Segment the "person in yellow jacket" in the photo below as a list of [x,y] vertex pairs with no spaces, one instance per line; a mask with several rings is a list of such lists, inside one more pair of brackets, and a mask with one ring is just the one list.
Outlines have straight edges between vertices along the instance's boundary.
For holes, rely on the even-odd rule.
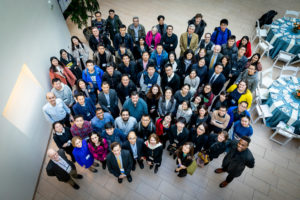
[[247,85],[247,81],[243,80],[241,80],[238,84],[234,84],[228,88],[227,93],[229,93],[228,97],[229,107],[233,106],[237,106],[240,102],[245,101],[249,104],[248,105],[247,109],[250,109],[252,102],[252,94]]

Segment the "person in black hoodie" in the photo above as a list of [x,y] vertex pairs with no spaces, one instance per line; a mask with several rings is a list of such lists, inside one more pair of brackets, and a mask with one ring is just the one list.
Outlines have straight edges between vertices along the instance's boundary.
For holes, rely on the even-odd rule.
[[137,91],[136,85],[130,80],[129,75],[125,74],[123,74],[121,78],[121,81],[116,88],[117,93],[120,100],[122,104],[123,105],[126,99],[129,98],[132,91]]
[[132,52],[133,50],[133,40],[131,36],[127,33],[126,32],[126,25],[123,24],[119,26],[119,33],[116,34],[114,38],[113,44],[115,49],[119,49],[119,48],[121,44],[125,44],[125,46],[126,48],[131,50]]
[[95,52],[97,51],[97,48],[98,44],[102,43],[106,49],[107,49],[113,54],[114,54],[114,50],[109,39],[103,34],[100,34],[98,29],[97,27],[93,27],[92,30],[92,34],[89,39],[89,45],[91,49]]
[[150,169],[152,169],[155,164],[154,174],[155,173],[157,173],[162,161],[163,146],[159,141],[159,137],[154,133],[149,136],[148,140],[144,142],[145,150],[145,155],[148,165],[150,165]]
[[173,72],[173,68],[171,64],[167,64],[165,67],[165,73],[162,77],[161,83],[161,87],[164,93],[166,89],[166,88],[170,88],[174,91],[176,91],[180,89],[180,78],[177,74]]
[[67,67],[68,67],[75,76],[77,80],[82,78],[82,72],[78,66],[77,63],[76,59],[69,53],[64,49],[61,49],[60,52],[60,61]]
[[114,38],[117,33],[118,33],[120,25],[122,25],[122,21],[120,19],[118,15],[116,15],[114,10],[112,9],[109,10],[109,15],[107,19],[106,20],[106,29],[109,33],[111,41],[114,41]]
[[98,66],[104,71],[106,71],[106,67],[111,63],[114,61],[113,56],[109,51],[105,49],[104,45],[100,43],[97,47],[97,52],[94,53],[93,58],[94,63]]
[[163,48],[168,54],[173,51],[175,52],[175,50],[178,44],[178,39],[177,35],[173,33],[173,27],[172,25],[168,25],[167,27],[167,31],[166,33],[162,35],[160,43],[163,45]]
[[106,66],[106,71],[104,73],[102,77],[102,81],[104,82],[105,81],[109,83],[111,89],[116,89],[117,85],[120,83],[122,74],[117,70],[116,71],[113,65],[113,63],[109,63],[107,67]]
[[204,32],[205,28],[207,24],[206,23],[203,19],[203,18],[202,14],[198,13],[199,14],[196,14],[193,18],[188,21],[188,25],[193,24],[195,25],[195,32],[198,36],[200,42],[200,38],[201,39]]

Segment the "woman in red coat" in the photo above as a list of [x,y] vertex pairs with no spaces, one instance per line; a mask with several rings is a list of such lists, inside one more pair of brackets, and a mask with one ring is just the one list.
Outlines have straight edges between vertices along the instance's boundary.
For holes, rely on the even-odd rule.
[[157,134],[159,138],[161,143],[163,144],[163,148],[165,148],[167,140],[168,140],[168,134],[171,124],[172,119],[172,115],[171,113],[167,113],[164,117],[158,119],[156,123],[156,134]]
[[76,79],[76,78],[72,72],[61,62],[55,57],[52,57],[50,58],[51,64],[49,71],[49,74],[51,81],[55,78],[57,78],[61,80],[61,82],[65,84],[70,86],[71,87],[75,85]]
[[250,44],[249,38],[248,36],[244,36],[241,38],[242,39],[238,41],[237,40],[236,45],[238,48],[242,45],[246,47],[246,51],[245,55],[248,59],[252,54],[251,47],[251,42]]

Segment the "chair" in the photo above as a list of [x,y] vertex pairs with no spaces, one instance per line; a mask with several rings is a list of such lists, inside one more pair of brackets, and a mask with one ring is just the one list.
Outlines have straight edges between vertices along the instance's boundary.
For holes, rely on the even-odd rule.
[[262,119],[264,124],[266,124],[266,118],[272,117],[273,115],[271,111],[270,110],[269,106],[265,104],[261,104],[261,98],[260,100],[258,96],[256,99],[256,103],[255,107],[251,112],[252,114],[253,110],[256,110],[257,114],[258,115],[256,119],[254,121],[254,119],[251,115],[252,123],[253,124],[254,124],[260,119]]
[[259,98],[260,103],[262,103],[262,100],[267,100],[269,96],[269,90],[266,88],[260,88],[259,85],[256,89],[256,97],[260,97]]
[[300,52],[297,56],[298,59],[297,59],[290,64],[296,64],[300,62]]
[[285,65],[289,65],[292,60],[296,57],[296,55],[280,50],[279,54],[277,55],[275,60],[272,66],[272,67],[280,69],[282,69],[283,66],[279,66],[275,64],[279,61],[282,61],[286,63]]
[[272,85],[273,81],[273,67],[271,67],[267,69],[262,71],[261,73],[260,84],[259,84],[261,88],[268,88]]
[[287,17],[287,15],[293,16],[294,18],[298,18],[299,16],[299,12],[298,11],[286,10],[285,15],[284,13],[284,17]]
[[254,31],[254,34],[253,34],[251,43],[253,43],[258,37],[260,41],[262,38],[263,37],[267,37],[267,30],[265,29],[261,29],[260,27],[259,20],[257,20],[257,26]]
[[[295,127],[287,125],[287,124],[282,121],[280,121],[278,125],[276,127],[276,131],[271,135],[269,139],[279,144],[284,146],[285,145],[294,138],[300,138],[300,135],[298,135],[294,133],[295,129]],[[287,138],[286,139],[284,142],[282,142],[280,141],[275,139],[274,137],[279,134]]]
[[[281,79],[283,77],[296,76],[298,71],[299,71],[299,67],[288,66],[284,66],[281,71],[280,76]],[[292,74],[283,74],[287,72],[292,72]]]
[[256,47],[254,51],[255,52],[258,50],[256,49],[261,49],[263,50],[263,54],[262,52],[261,57],[263,57],[265,53],[266,54],[267,53],[268,58],[269,56],[269,51],[274,48],[273,45],[272,45],[268,42],[262,39],[260,39],[259,42]]

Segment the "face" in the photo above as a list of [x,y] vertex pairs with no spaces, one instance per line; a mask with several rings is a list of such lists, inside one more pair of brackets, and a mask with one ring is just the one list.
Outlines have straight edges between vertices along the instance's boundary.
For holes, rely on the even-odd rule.
[[132,95],[131,98],[133,104],[136,105],[139,99],[139,96],[137,95]]
[[200,116],[204,116],[206,114],[206,110],[203,108],[202,107],[199,111]]
[[158,30],[155,28],[153,28],[152,31],[152,35],[156,35],[156,34]]
[[68,57],[66,52],[64,50],[61,55],[64,59],[67,59]]
[[224,23],[223,22],[220,26],[221,30],[224,32],[226,29],[228,25]]
[[157,87],[153,87],[152,90],[152,94],[156,95],[158,93],[159,89]]
[[182,108],[183,110],[187,110],[188,108],[188,106],[186,102],[183,102],[182,104]]
[[61,90],[62,89],[62,85],[60,81],[57,81],[53,83],[53,87],[57,90]]
[[175,60],[175,58],[174,54],[170,54],[169,57],[169,59],[171,62]]
[[205,37],[205,41],[206,43],[210,42],[211,36],[210,34],[206,34]]
[[190,145],[183,145],[182,149],[183,153],[188,154],[190,151],[190,147],[191,149]]
[[82,89],[86,89],[86,85],[84,81],[80,81],[79,83],[79,87]]
[[199,67],[203,67],[205,65],[205,61],[206,60],[202,59],[200,60],[199,61]]
[[214,49],[214,53],[219,53],[221,50],[221,46],[219,45],[215,45]]
[[79,41],[75,38],[73,38],[72,41],[74,45],[78,45],[79,43]]
[[49,152],[48,156],[51,160],[58,161],[59,159],[59,154],[56,152],[54,151],[50,153]]
[[239,49],[238,52],[239,55],[242,56],[245,54],[246,50],[243,46],[242,48]]
[[254,56],[253,56],[251,61],[253,62],[253,63],[258,61],[258,59],[259,59],[257,55],[256,55]]
[[149,117],[144,117],[146,116],[142,117],[141,122],[144,127],[147,127],[150,123],[151,121]]
[[202,49],[199,51],[199,55],[201,58],[205,57],[206,53],[204,49]]
[[110,93],[109,92],[109,88],[110,90],[109,84],[103,84],[102,87],[103,92],[106,94]]
[[201,102],[201,98],[198,96],[196,97],[194,102],[198,104]]
[[99,30],[95,28],[92,30],[92,34],[96,37],[100,36],[99,35]]
[[173,74],[173,70],[172,67],[167,67],[165,70],[168,77],[169,77]]
[[162,25],[164,24],[164,19],[162,18],[161,17],[158,21],[159,24]]
[[111,75],[113,74],[114,70],[115,69],[111,66],[110,66],[106,68],[107,73]]
[[129,83],[129,78],[127,76],[123,76],[125,77],[122,77],[121,81],[124,86],[127,86]]
[[148,53],[144,53],[142,56],[143,60],[146,61],[149,59],[149,54]]
[[163,50],[163,47],[161,46],[157,46],[156,50],[158,54],[161,54]]
[[120,34],[123,36],[125,36],[126,32],[126,28],[120,28]]
[[112,150],[113,154],[117,157],[119,157],[121,153],[121,149],[119,145],[115,146]]
[[130,62],[130,60],[128,56],[123,56],[123,59],[122,59],[125,65],[128,65]]
[[147,71],[149,75],[149,76],[153,76],[154,72],[155,72],[155,68],[153,67],[149,67],[147,70]]
[[240,152],[241,152],[247,149],[248,147],[248,142],[244,140],[240,139],[240,140],[237,146],[237,150]]
[[223,70],[223,67],[219,65],[218,64],[215,68],[215,72],[216,74],[220,74]]
[[126,49],[127,48],[121,47],[120,46],[120,50],[121,54],[124,54]]
[[87,65],[86,65],[89,71],[94,71],[94,64],[92,63],[87,63]]
[[250,75],[254,75],[256,71],[255,66],[251,65],[248,67],[248,74]]
[[79,96],[77,97],[77,101],[80,105],[84,105],[85,101],[85,97],[83,96]]
[[104,114],[103,110],[100,110],[96,112],[96,116],[101,120],[104,118]]
[[97,21],[101,21],[101,14],[99,13],[98,12],[95,16]]
[[168,35],[172,35],[173,33],[173,28],[172,27],[168,27],[167,29],[167,33]]
[[114,18],[115,14],[114,12],[109,12],[109,16],[110,18]]
[[51,61],[52,65],[57,66],[58,66],[58,60],[56,59],[54,59]]
[[83,126],[84,120],[82,117],[80,117],[76,118],[76,120],[74,122],[77,127],[81,128]]
[[191,71],[190,76],[191,79],[194,79],[196,76],[197,75],[195,71]]
[[63,129],[63,125],[59,123],[58,123],[54,125],[56,126],[54,128],[55,132],[62,133]]
[[82,141],[78,139],[75,141],[75,147],[80,148],[82,147]]
[[121,117],[123,121],[128,121],[129,117],[129,113],[126,111],[124,112],[122,112]]
[[225,67],[226,66],[228,62],[229,61],[225,58],[222,59],[222,63]]
[[225,139],[225,137],[223,133],[220,133],[218,136],[217,140],[220,142],[223,142]]
[[99,136],[96,134],[92,134],[91,137],[90,137],[92,142],[96,144],[99,142]]
[[52,93],[48,93],[46,99],[47,97],[48,102],[52,105],[54,105],[56,102],[56,98],[54,94]]
[[241,42],[242,42],[242,45],[246,45],[248,43],[247,39],[243,38]]
[[205,127],[203,125],[199,125],[197,129],[197,135],[201,135],[205,133]]
[[137,139],[136,135],[133,133],[129,133],[128,138],[129,142],[133,145],[136,143],[136,139]]
[[218,111],[219,116],[224,116],[226,113],[226,109],[224,108],[220,108]]
[[187,59],[190,60],[192,59],[193,55],[192,53],[188,53],[186,56]]
[[103,53],[104,55],[105,49],[103,46],[99,46],[98,48],[98,52],[102,55]]
[[145,42],[144,39],[140,39],[139,42],[140,45],[144,45]]
[[172,120],[170,115],[166,115],[168,116],[165,116],[164,121],[168,123],[172,122],[170,121]]
[[172,91],[170,90],[166,90],[165,92],[165,96],[168,100],[169,99],[172,97]]
[[176,123],[177,129],[178,131],[182,131],[185,125],[183,124],[185,123],[178,122]]
[[244,116],[241,120],[241,123],[243,127],[248,127],[249,125],[249,119],[245,117]]
[[149,141],[151,145],[156,145],[156,139],[153,137],[151,137]]
[[224,95],[220,95],[220,100],[223,102],[226,98],[226,96]]
[[113,136],[114,128],[108,128],[110,129],[105,129],[107,134],[111,136],[112,134]]
[[139,19],[133,19],[133,23],[136,28],[139,24]]
[[188,30],[188,34],[193,34],[195,30],[195,28],[193,27],[189,27]]
[[231,47],[234,45],[235,41],[232,39],[230,40],[228,40],[228,46]]
[[238,89],[241,91],[245,91],[246,89],[246,83],[244,82],[240,82],[238,86]]
[[185,94],[187,94],[189,91],[189,87],[188,86],[184,86],[182,89],[182,93]]
[[200,17],[196,17],[198,18],[195,18],[195,23],[198,24],[200,23],[202,19]]
[[238,104],[238,111],[240,112],[244,112],[247,108],[247,104],[245,103],[242,103]]
[[204,92],[207,93],[211,92],[211,86],[210,85],[206,85],[204,88]]

